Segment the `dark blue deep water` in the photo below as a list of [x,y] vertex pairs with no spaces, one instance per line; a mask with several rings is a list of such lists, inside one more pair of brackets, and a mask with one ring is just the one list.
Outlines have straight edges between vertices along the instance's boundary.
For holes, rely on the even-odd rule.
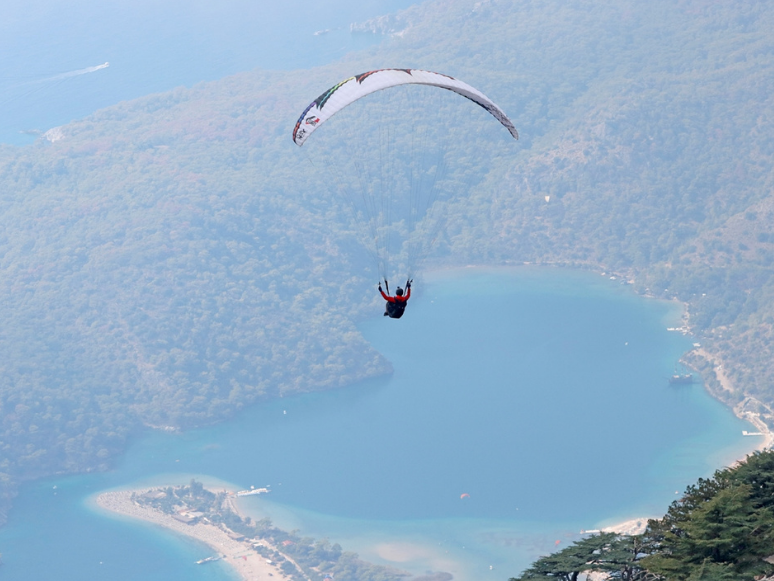
[[665,329],[679,324],[680,306],[635,296],[626,285],[588,273],[552,269],[519,268],[498,270],[469,269],[435,274],[419,284],[405,317],[398,322],[378,317],[361,325],[365,336],[394,364],[394,375],[332,392],[307,395],[255,406],[224,425],[184,434],[153,433],[134,443],[111,473],[48,480],[25,487],[0,535],[4,580],[137,579],[189,580],[230,578],[223,564],[197,568],[192,561],[210,554],[206,549],[143,525],[104,516],[92,507],[88,497],[102,489],[142,484],[186,482],[192,476],[242,487],[271,485],[272,494],[242,500],[245,509],[312,536],[326,536],[369,559],[422,573],[427,570],[451,570],[457,579],[506,579],[555,546],[578,538],[578,531],[631,517],[660,515],[683,487],[750,450],[753,438],[742,438],[741,430],[750,428],[706,394],[701,385],[674,388],[667,383],[681,353],[691,347],[691,339]]

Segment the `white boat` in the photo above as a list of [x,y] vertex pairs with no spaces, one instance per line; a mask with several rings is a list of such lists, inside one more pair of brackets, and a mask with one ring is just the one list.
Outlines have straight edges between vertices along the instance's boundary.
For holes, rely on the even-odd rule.
[[238,491],[236,495],[240,497],[244,496],[257,495],[270,492],[268,488],[253,488],[249,490]]

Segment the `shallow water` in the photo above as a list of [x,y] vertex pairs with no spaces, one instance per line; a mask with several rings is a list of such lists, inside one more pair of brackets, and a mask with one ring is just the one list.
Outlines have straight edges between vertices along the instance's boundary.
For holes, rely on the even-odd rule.
[[[748,451],[755,442],[740,435],[748,427],[696,385],[676,388],[666,383],[681,353],[690,347],[690,339],[664,329],[679,323],[680,305],[637,297],[626,285],[587,273],[554,269],[515,268],[498,270],[470,269],[435,274],[418,286],[405,317],[398,322],[378,317],[361,325],[365,336],[394,364],[394,375],[341,390],[280,400],[256,406],[221,426],[175,435],[154,433],[134,443],[113,472],[38,483],[24,489],[0,538],[6,579],[70,578],[117,579],[139,578],[124,571],[138,556],[149,571],[164,570],[163,579],[222,579],[226,573],[222,566],[194,567],[191,563],[209,552],[144,526],[107,518],[88,508],[87,497],[99,489],[149,482],[185,482],[195,473],[245,486],[271,486],[271,495],[241,499],[245,510],[270,515],[280,527],[301,529],[303,534],[328,537],[367,558],[420,573],[429,570],[449,570],[459,579],[503,578],[514,575],[537,556],[578,538],[578,531],[611,520],[663,513],[679,489]],[[43,550],[57,555],[54,563],[34,559]]]

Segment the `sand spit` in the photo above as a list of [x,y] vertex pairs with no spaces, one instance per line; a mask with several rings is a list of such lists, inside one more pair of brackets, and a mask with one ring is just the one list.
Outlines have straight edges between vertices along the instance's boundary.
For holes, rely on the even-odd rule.
[[253,544],[259,542],[273,550],[272,546],[264,540],[234,540],[232,531],[210,523],[185,524],[162,512],[136,503],[132,498],[134,494],[138,495],[147,493],[150,489],[103,492],[96,497],[96,504],[105,510],[154,524],[184,536],[196,539],[212,548],[214,555],[218,555],[246,581],[274,581],[287,578],[276,564],[269,562],[253,549]]

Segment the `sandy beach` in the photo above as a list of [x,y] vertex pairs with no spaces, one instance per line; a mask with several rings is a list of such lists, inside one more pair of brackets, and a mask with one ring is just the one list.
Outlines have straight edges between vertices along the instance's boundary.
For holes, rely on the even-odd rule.
[[657,516],[655,517],[649,517],[632,519],[603,528],[602,531],[606,533],[611,532],[624,535],[636,535],[641,534],[645,531],[649,518],[661,518]]
[[276,549],[265,541],[246,540],[240,541],[232,539],[226,531],[218,526],[209,523],[185,524],[162,512],[136,503],[132,499],[132,494],[144,494],[150,489],[103,492],[96,497],[96,504],[103,509],[128,517],[145,521],[175,532],[181,535],[195,539],[209,546],[213,552],[213,556],[219,556],[239,574],[240,578],[246,581],[274,581],[287,578],[275,564],[271,564],[251,547],[254,542],[260,542],[272,550]]

